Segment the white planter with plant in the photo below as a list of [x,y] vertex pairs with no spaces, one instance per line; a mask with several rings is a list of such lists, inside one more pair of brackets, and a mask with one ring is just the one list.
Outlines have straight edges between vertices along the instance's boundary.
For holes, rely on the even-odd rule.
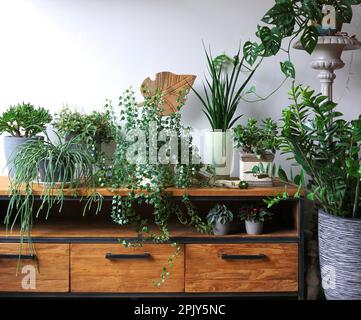
[[233,152],[231,132],[229,131],[225,132],[221,131],[210,131],[205,133],[205,143],[204,162],[208,163],[213,165],[217,176],[229,176],[233,160]]
[[246,181],[249,186],[273,186],[272,177],[268,174],[271,170],[275,152],[279,144],[277,125],[272,119],[268,118],[263,121],[261,126],[257,126],[257,121],[250,117],[248,120],[247,126],[238,125],[234,130],[233,139],[235,148],[243,150],[239,154],[240,167],[239,178],[242,181]]
[[[221,55],[213,59],[211,53],[206,51],[206,55],[208,64],[209,77],[203,85],[204,93],[202,95],[193,89],[203,106],[203,110],[210,124],[212,131],[207,133],[205,139],[205,153],[204,151],[205,162],[214,166],[216,175],[221,176],[229,176],[231,170],[233,158],[233,152],[231,134],[230,130],[236,122],[242,116],[237,114],[237,108],[239,103],[243,96],[247,93],[245,89],[257,68],[259,63],[252,69],[247,65],[244,58],[240,56],[240,50],[232,60],[227,55]],[[243,81],[240,80],[241,70],[248,69],[246,77]]]
[[246,205],[248,206],[244,206],[240,209],[240,213],[239,216],[242,221],[245,221],[245,226],[247,234],[254,235],[258,235],[263,233],[263,228],[264,222],[266,218],[272,216],[273,214],[265,209],[263,206],[257,205]]
[[207,220],[209,225],[213,226],[213,233],[216,235],[224,235],[232,233],[234,231],[234,227],[232,224],[234,216],[232,212],[223,204],[218,204],[210,210],[207,216]]
[[7,133],[10,135],[4,137],[4,151],[8,169],[9,175],[14,177],[15,171],[14,167],[11,162],[11,161],[16,155],[21,145],[33,139],[41,139],[43,138],[36,135],[45,131],[46,124],[51,122],[52,118],[48,110],[41,108],[36,108],[32,105],[23,103],[15,106],[11,106],[0,116],[0,134]]

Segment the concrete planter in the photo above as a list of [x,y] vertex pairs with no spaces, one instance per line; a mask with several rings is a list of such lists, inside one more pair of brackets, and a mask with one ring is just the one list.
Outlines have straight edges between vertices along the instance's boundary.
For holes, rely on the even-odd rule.
[[246,173],[252,171],[253,167],[258,166],[261,162],[266,170],[268,164],[271,166],[274,159],[274,154],[270,153],[266,153],[260,160],[255,154],[249,154],[239,153],[240,162],[240,166],[239,179],[247,182],[251,186],[272,186],[273,182],[271,177],[261,178],[261,179],[251,173]]
[[342,218],[331,215],[319,209],[319,249],[322,285],[325,295],[328,300],[361,300],[361,219],[350,219]]
[[213,226],[213,231],[214,235],[226,235],[232,233],[232,231],[234,231],[232,227],[232,222],[229,222],[225,224],[222,224],[218,222]]
[[232,165],[233,153],[232,139],[232,135],[231,131],[224,132],[220,131],[214,131],[210,132],[206,132],[205,139],[205,146],[204,159],[205,163],[213,165],[215,168],[215,172],[217,176],[224,176],[229,177],[230,175]]
[[[49,161],[51,160],[44,160],[42,161],[41,161],[39,169],[40,173],[40,181],[44,183],[51,183],[56,182],[54,183],[62,182],[64,175],[64,170],[61,166],[57,165],[55,160]],[[51,164],[50,170],[51,169],[52,170],[52,174],[53,174],[51,181],[48,181],[46,176],[46,172],[48,169]]]
[[263,223],[262,221],[256,222],[252,220],[246,220],[245,223],[246,230],[247,234],[254,235],[258,235],[263,233]]
[[8,170],[8,174],[11,178],[15,176],[15,169],[12,163],[12,161],[15,157],[18,151],[20,146],[28,142],[29,141],[36,139],[42,139],[44,138],[40,136],[32,137],[21,137],[5,136],[4,139],[4,152]]

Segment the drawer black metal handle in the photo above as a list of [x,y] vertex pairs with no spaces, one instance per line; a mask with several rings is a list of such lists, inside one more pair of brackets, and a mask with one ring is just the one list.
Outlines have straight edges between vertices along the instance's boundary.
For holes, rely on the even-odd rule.
[[113,260],[119,260],[136,259],[148,259],[152,256],[148,253],[138,254],[117,254],[107,253],[105,256],[106,259]]
[[263,254],[253,255],[238,255],[226,254],[222,254],[221,257],[222,259],[227,260],[263,260],[267,258],[267,256]]
[[12,259],[30,260],[34,260],[36,259],[36,255],[26,255],[20,254],[22,255],[16,254],[0,254],[0,260],[3,259],[9,260]]

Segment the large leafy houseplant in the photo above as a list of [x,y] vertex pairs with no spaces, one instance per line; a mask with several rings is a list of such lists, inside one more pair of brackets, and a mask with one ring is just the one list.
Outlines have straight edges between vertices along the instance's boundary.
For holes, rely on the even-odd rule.
[[343,114],[336,110],[336,103],[327,100],[327,97],[317,94],[307,87],[293,86],[290,95],[293,103],[283,111],[282,142],[281,151],[288,154],[301,166],[304,173],[309,176],[309,181],[306,186],[309,192],[308,196],[311,200],[316,200],[325,211],[334,215],[347,218],[360,218],[361,211],[360,202],[360,190],[361,168],[360,164],[361,118],[348,122],[342,118]]
[[[282,150],[291,156],[302,169],[298,182],[300,186],[304,184],[304,175],[309,178],[305,187],[308,192],[308,199],[315,200],[319,208],[319,247],[322,282],[327,299],[361,299],[361,276],[358,270],[361,268],[361,253],[360,249],[361,235],[361,189],[361,117],[351,121],[344,120],[341,113],[336,110],[336,104],[306,87],[294,86],[290,93],[292,104],[283,111],[283,120],[282,135],[283,139]],[[287,195],[276,198],[276,201],[287,198]],[[270,205],[276,203],[271,200]]]
[[[261,20],[263,24],[259,25],[256,34],[260,42],[248,41],[244,47],[244,52],[247,62],[254,63],[258,57],[267,57],[276,55],[281,51],[288,53],[288,60],[281,63],[282,71],[287,75],[295,76],[295,70],[290,58],[290,51],[293,40],[299,37],[304,49],[311,54],[314,50],[317,44],[319,33],[318,29],[315,23],[321,23],[323,16],[323,9],[324,5],[332,5],[336,11],[338,24],[347,23],[351,22],[353,14],[351,6],[361,4],[361,0],[275,0],[274,4],[266,13]],[[286,48],[282,48],[283,40],[289,39]]]

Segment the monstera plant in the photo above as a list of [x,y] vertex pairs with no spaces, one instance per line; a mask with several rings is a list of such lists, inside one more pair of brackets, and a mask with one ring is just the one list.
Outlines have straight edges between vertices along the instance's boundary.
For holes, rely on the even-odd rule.
[[[329,34],[340,31],[343,23],[351,23],[353,15],[352,6],[361,4],[361,0],[275,0],[274,4],[265,14],[262,19],[262,24],[258,25],[256,35],[260,41],[256,42],[247,41],[244,46],[244,54],[250,64],[252,64],[259,58],[278,55],[279,51],[285,51],[288,55],[288,60],[281,63],[282,71],[287,75],[294,75],[295,71],[290,58],[290,50],[293,40],[299,37],[304,49],[311,54],[316,47],[319,35],[323,35],[322,31],[319,27],[327,11],[328,6],[334,7],[336,18],[336,30],[330,30]],[[290,39],[284,49],[282,45],[284,39]]]

